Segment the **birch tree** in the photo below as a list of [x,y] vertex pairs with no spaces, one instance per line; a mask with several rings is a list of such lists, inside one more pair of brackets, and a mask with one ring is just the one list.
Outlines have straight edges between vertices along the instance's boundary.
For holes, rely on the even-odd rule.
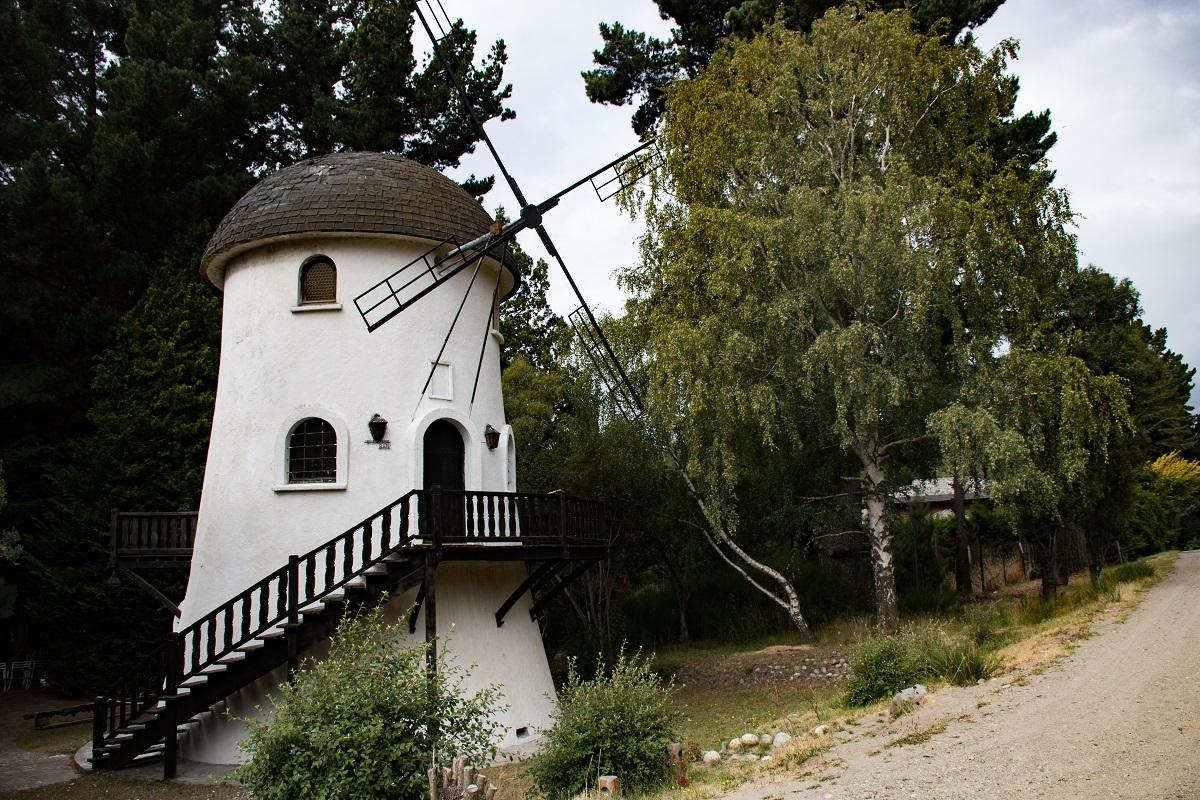
[[899,623],[887,502],[897,483],[896,465],[918,448],[933,445],[926,419],[955,400],[968,365],[992,353],[1003,332],[1002,307],[1025,301],[1022,269],[1073,269],[1074,245],[1063,229],[1069,211],[1043,171],[997,162],[987,137],[1011,106],[1013,84],[1004,71],[1016,48],[1009,42],[986,54],[969,43],[955,46],[917,32],[909,12],[867,13],[849,6],[829,12],[804,36],[774,25],[749,42],[736,42],[718,52],[703,73],[670,89],[661,139],[668,167],[640,200],[648,224],[641,263],[623,275],[649,339],[648,406],[658,425],[670,431],[711,521],[732,539],[737,529],[736,486],[756,469],[756,454],[781,448],[849,455],[860,470],[880,629],[891,632]]

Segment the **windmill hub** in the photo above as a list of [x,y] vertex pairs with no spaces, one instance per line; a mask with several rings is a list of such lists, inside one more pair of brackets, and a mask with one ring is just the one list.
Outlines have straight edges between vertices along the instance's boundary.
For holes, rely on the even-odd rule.
[[530,228],[535,228],[542,224],[542,214],[539,208],[533,204],[528,204],[522,208],[520,216],[522,221]]

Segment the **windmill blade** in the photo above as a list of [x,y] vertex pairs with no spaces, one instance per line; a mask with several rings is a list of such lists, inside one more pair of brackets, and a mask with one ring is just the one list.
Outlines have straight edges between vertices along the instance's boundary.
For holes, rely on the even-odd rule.
[[615,373],[612,368],[616,362],[608,358],[602,343],[602,334],[589,315],[585,313],[586,308],[582,306],[577,308],[568,315],[568,319],[578,338],[584,351],[593,367],[601,385],[613,401],[619,413],[627,419],[635,419],[642,411],[640,401],[636,394],[629,391],[629,385],[625,383],[622,376]]
[[593,176],[590,181],[600,201],[604,202],[635,184],[665,164],[665,157],[653,141],[646,143],[646,146],[632,152],[624,159],[609,165],[613,175],[598,183],[599,175]]
[[444,240],[399,268],[354,298],[355,304],[369,331],[373,331],[455,276],[477,256],[490,254],[508,243],[520,231],[534,227],[547,250],[565,270],[557,251],[541,223],[543,213],[556,207],[563,196],[610,170],[615,170],[651,146],[645,143],[611,161],[562,189],[539,204],[524,207],[519,218],[500,229],[494,228],[486,234],[463,244],[453,237]]
[[[588,332],[589,341],[598,346],[589,351],[594,361],[600,359],[606,362],[606,372],[630,399],[630,408],[640,413],[642,404],[639,396],[624,370],[542,222],[543,213],[556,205],[562,196],[610,168],[652,146],[648,141],[626,155],[572,184],[540,205],[530,204],[504,163],[475,111],[474,103],[456,74],[442,44],[452,26],[440,0],[418,0],[414,7],[414,11],[430,39],[433,51],[441,63],[447,78],[456,91],[492,157],[521,208],[520,218],[513,227],[522,226],[534,229],[548,252],[558,263],[578,300],[587,325],[582,327]],[[426,9],[442,31],[442,37],[437,36],[426,15]],[[639,169],[637,174],[644,174],[644,169]],[[619,184],[621,171],[617,170]],[[648,159],[645,164],[654,163]]]

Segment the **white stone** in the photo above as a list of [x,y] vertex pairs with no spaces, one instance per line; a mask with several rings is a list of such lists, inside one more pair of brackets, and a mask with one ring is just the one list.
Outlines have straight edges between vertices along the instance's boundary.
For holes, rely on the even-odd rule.
[[890,714],[894,717],[906,713],[922,703],[928,694],[926,687],[920,683],[895,693],[890,706]]
[[710,750],[703,753],[702,759],[705,764],[713,764],[717,763],[721,760],[721,756],[719,752],[715,750]]
[[736,752],[740,750],[742,746],[742,742],[740,738],[734,738],[729,741],[728,745],[728,749],[731,751]]
[[751,733],[745,733],[740,738],[743,745],[750,746],[754,746],[759,743],[759,739],[758,735]]
[[775,734],[772,743],[772,747],[777,748],[781,747],[790,742],[792,737],[787,733],[782,731]]
[[760,763],[768,763],[772,761],[772,756],[768,754],[769,755],[764,755],[759,758]]
[[763,733],[758,738],[758,744],[766,746],[770,746],[773,742],[773,738],[771,734]]
[[812,735],[819,737],[828,734],[830,730],[830,726],[827,724],[822,724],[815,727],[812,731]]

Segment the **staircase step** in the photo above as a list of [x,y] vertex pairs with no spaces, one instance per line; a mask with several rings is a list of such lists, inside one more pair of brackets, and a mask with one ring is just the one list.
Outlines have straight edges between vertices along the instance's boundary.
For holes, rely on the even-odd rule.
[[388,568],[386,564],[379,563],[381,564],[375,564],[363,571],[363,574],[370,575],[382,575],[388,573]]
[[226,672],[228,669],[228,665],[219,661],[217,661],[208,665],[201,670],[201,675],[211,675]]
[[239,646],[238,651],[248,654],[254,653],[265,648],[266,644],[260,637],[258,639],[254,639]]
[[244,650],[240,649],[219,658],[218,663],[225,664],[231,664],[240,662],[246,660],[247,654]]
[[181,689],[190,687],[203,685],[208,682],[208,676],[203,673],[192,676],[180,683],[178,688]]
[[280,638],[285,635],[285,631],[280,627],[275,627],[263,632],[254,638],[266,641]]

